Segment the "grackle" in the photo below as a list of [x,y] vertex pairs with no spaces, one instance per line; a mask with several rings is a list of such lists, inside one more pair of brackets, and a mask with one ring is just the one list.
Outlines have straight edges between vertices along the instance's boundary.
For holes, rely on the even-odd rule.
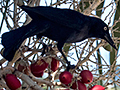
[[109,29],[107,25],[100,19],[97,18],[84,15],[76,11],[68,9],[63,9],[55,8],[47,6],[42,6],[32,7],[26,6],[22,5],[24,6],[20,6],[32,19],[32,20],[28,25],[20,27],[20,28],[7,32],[2,35],[2,45],[3,45],[5,49],[3,52],[3,57],[9,61],[11,61],[17,49],[19,49],[19,48],[23,41],[27,38],[35,35],[39,38],[42,38],[40,37],[45,36],[49,38],[58,42],[57,45],[58,49],[61,53],[64,58],[65,58],[66,62],[68,65],[69,68],[71,66],[66,57],[62,51],[62,46],[63,48],[64,43],[70,43],[79,42],[88,38],[94,37],[96,38],[100,38],[106,40],[113,48],[117,49],[114,43],[109,34]]

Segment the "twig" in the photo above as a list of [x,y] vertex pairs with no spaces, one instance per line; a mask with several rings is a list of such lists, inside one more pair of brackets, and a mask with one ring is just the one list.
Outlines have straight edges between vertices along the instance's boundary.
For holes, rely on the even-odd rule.
[[43,87],[42,89],[39,85],[38,87],[38,84],[37,84],[26,75],[18,71],[15,71],[15,75],[27,83],[30,87],[31,88],[35,90],[43,90]]
[[6,16],[7,9],[8,5],[8,2],[11,0],[7,0],[6,3],[5,10],[3,14],[3,17],[0,28],[0,33],[3,25],[4,20]]

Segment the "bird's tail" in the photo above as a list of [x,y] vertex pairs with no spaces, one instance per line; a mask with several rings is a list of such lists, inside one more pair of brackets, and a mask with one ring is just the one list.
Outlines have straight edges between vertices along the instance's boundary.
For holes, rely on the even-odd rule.
[[30,23],[27,25],[19,28],[11,31],[9,32],[4,33],[2,36],[2,45],[4,46],[5,50],[3,52],[3,57],[9,61],[11,61],[13,58],[16,51],[20,46],[22,43],[26,38],[34,35],[34,33],[30,32],[32,30],[33,32],[36,28],[36,25],[31,22],[32,23]]

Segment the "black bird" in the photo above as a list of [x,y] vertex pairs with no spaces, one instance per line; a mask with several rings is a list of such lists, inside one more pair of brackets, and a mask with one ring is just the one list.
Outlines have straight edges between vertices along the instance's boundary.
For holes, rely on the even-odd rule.
[[3,34],[2,37],[2,45],[3,45],[5,49],[3,52],[3,57],[9,61],[11,61],[16,51],[20,46],[25,39],[34,35],[37,35],[38,38],[40,38],[43,36],[45,36],[49,38],[58,42],[57,45],[58,49],[61,53],[65,59],[69,67],[70,65],[70,64],[62,51],[62,46],[63,48],[64,43],[70,43],[79,42],[87,38],[89,38],[94,37],[103,39],[107,41],[112,47],[116,49],[116,47],[114,43],[109,34],[109,29],[107,25],[100,19],[97,18],[84,15],[76,11],[68,9],[63,9],[55,8],[47,6],[40,6],[34,7],[24,6],[20,6],[32,19],[32,21],[27,25]]

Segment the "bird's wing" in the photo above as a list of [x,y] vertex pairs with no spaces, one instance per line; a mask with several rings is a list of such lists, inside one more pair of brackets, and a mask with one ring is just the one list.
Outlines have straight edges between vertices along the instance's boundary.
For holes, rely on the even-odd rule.
[[68,9],[62,9],[45,6],[30,7],[28,6],[21,6],[21,7],[24,11],[28,13],[29,16],[30,14],[30,17],[34,19],[35,18],[37,18],[36,15],[38,16],[42,16],[56,23],[61,24],[68,27],[73,28],[80,30],[82,26],[85,22],[85,19],[88,19],[85,17],[89,17],[87,16],[86,16],[76,11]]

